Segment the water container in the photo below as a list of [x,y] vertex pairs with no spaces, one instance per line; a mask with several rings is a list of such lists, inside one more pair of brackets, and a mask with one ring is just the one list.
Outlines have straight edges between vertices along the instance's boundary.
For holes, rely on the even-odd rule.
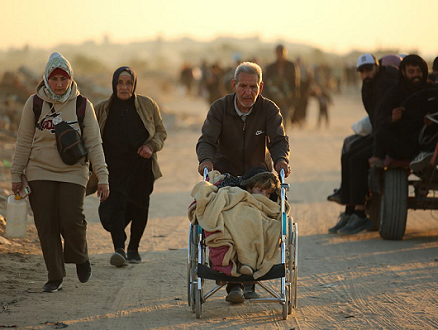
[[25,199],[21,199],[20,195],[12,195],[8,197],[7,203],[6,222],[6,237],[13,238],[26,237],[27,208],[27,204]]

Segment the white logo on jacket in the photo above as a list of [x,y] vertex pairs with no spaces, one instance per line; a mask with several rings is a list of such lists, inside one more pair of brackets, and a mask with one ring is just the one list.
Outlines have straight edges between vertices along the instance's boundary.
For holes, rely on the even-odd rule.
[[260,135],[264,133],[265,132],[261,130],[257,130],[255,134],[256,136]]

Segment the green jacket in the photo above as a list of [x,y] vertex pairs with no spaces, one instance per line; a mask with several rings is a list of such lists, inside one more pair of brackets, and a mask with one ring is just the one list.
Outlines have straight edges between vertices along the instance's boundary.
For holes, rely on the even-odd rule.
[[[135,107],[149,134],[149,137],[143,144],[148,146],[153,151],[152,160],[152,169],[155,180],[162,176],[158,163],[156,153],[163,148],[164,142],[167,137],[167,133],[162,121],[162,118],[157,103],[148,97],[134,94],[135,100]],[[95,106],[95,110],[102,137],[103,135],[112,97],[108,98],[110,99],[101,102]]]

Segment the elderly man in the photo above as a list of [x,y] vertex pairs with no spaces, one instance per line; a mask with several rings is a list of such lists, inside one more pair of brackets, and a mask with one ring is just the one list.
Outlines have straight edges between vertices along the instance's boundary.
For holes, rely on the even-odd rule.
[[[202,175],[204,168],[213,169],[236,176],[241,176],[249,169],[253,167],[261,167],[272,172],[273,166],[277,172],[284,168],[286,177],[290,174],[289,159],[289,143],[283,127],[283,119],[277,106],[271,101],[260,95],[263,89],[262,70],[256,63],[244,62],[236,68],[232,85],[234,92],[214,102],[211,106],[202,128],[202,134],[197,143],[196,150],[199,162],[198,172]],[[228,293],[226,301],[233,303],[241,303],[246,298],[253,298],[257,296],[254,290],[254,285],[246,286],[244,292],[240,283],[226,287]]]

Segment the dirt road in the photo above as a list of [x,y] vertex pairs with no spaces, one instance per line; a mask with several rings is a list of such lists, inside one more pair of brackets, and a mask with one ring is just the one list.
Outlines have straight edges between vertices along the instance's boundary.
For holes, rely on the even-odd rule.
[[409,211],[406,235],[403,241],[382,241],[377,232],[367,232],[345,237],[327,234],[327,229],[336,223],[338,214],[343,210],[340,206],[326,201],[326,196],[339,185],[340,177],[339,155],[343,138],[351,133],[350,125],[364,115],[358,93],[347,96],[334,96],[330,128],[316,129],[316,104],[311,103],[308,126],[303,129],[290,130],[292,174],[287,180],[292,186],[288,195],[292,205],[291,214],[299,225],[299,253],[298,310],[286,321],[281,320],[281,306],[277,304],[264,304],[246,303],[234,307],[224,301],[225,291],[221,290],[203,306],[203,319],[197,320],[187,305],[186,288],[186,264],[188,225],[186,210],[191,201],[190,189],[201,178],[196,172],[197,165],[194,148],[199,132],[199,126],[206,110],[205,104],[197,100],[187,100],[183,103],[168,103],[165,107],[173,111],[189,113],[192,123],[185,128],[172,127],[164,149],[158,156],[165,176],[157,181],[152,198],[149,223],[140,247],[143,263],[119,269],[110,266],[111,243],[109,234],[101,228],[97,215],[97,201],[95,197],[86,197],[89,249],[93,270],[93,277],[87,284],[80,284],[76,277],[74,265],[68,265],[63,291],[52,294],[41,293],[41,288],[46,280],[45,266],[39,250],[33,225],[29,225],[28,234],[25,240],[0,241],[0,300],[2,307],[0,314],[0,327],[16,325],[18,329],[58,329],[66,326],[70,329],[124,329],[129,330],[152,329],[412,329],[430,329],[438,327],[438,213],[428,211]]

